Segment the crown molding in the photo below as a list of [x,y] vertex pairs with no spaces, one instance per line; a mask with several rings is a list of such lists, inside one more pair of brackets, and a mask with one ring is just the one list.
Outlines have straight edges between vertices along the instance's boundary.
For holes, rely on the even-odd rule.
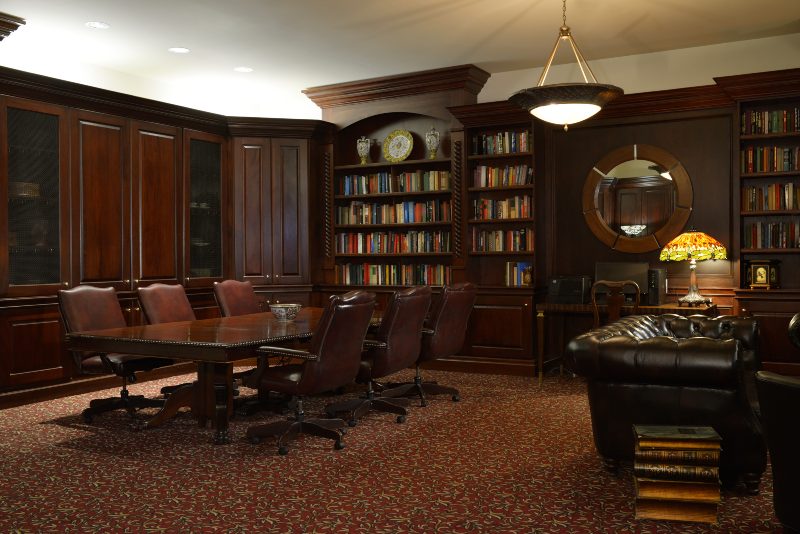
[[21,26],[26,24],[26,20],[12,15],[0,12],[0,41],[7,37]]
[[236,117],[227,117],[227,125],[230,135],[236,137],[262,137],[285,138],[301,138],[308,139],[329,137],[335,129],[336,125],[320,120],[302,119]]
[[800,69],[788,69],[782,70],[713,78],[714,80],[731,99],[738,101],[743,101],[776,98],[796,97],[800,96]]
[[531,122],[533,118],[529,112],[520,107],[513,104],[508,101],[497,101],[477,104],[447,107],[448,111],[465,127],[501,125],[511,123],[522,123]]
[[608,104],[596,115],[591,119],[600,119],[628,117],[661,113],[669,113],[731,107],[734,103],[728,95],[717,85],[701,86],[628,94],[624,95]]

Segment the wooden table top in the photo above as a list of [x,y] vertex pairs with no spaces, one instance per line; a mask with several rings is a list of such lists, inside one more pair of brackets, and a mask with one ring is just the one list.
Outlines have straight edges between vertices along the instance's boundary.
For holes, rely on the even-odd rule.
[[73,350],[125,353],[199,361],[227,362],[246,357],[258,346],[279,343],[307,337],[312,333],[322,314],[323,308],[304,307],[293,321],[278,321],[271,312],[265,312],[238,316],[115,328],[71,333],[66,336],[67,348]]

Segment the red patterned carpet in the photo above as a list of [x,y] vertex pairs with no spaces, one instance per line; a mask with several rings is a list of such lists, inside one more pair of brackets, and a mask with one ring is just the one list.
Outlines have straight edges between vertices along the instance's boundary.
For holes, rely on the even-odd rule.
[[[213,446],[209,429],[198,428],[188,414],[182,414],[163,428],[137,432],[129,431],[130,418],[120,411],[97,416],[93,425],[84,424],[79,414],[91,398],[116,394],[114,389],[0,411],[0,532],[281,532],[448,533],[471,532],[514,533],[725,532],[757,533],[782,531],[772,511],[770,472],[766,474],[759,497],[724,493],[717,525],[634,520],[632,470],[624,470],[619,478],[604,471],[593,447],[584,383],[578,379],[548,378],[541,389],[530,378],[428,371],[427,376],[461,389],[462,401],[455,403],[442,396],[425,408],[413,407],[406,423],[398,425],[390,414],[372,414],[347,433],[345,450],[335,452],[330,441],[306,436],[291,445],[288,456],[278,456],[272,439],[254,446],[243,438],[247,425],[279,417],[270,413],[235,420],[231,425],[232,445]],[[133,391],[155,395],[163,384],[184,382],[189,376],[132,386]],[[306,413],[313,414],[332,397],[309,400]],[[398,378],[411,378],[405,371]]]

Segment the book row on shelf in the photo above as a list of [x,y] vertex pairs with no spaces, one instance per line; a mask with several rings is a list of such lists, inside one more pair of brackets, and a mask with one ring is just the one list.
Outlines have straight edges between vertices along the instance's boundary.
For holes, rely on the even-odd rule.
[[524,228],[513,230],[486,230],[473,227],[472,232],[472,252],[507,252],[511,251],[516,252],[532,252],[534,248],[534,234],[532,230]]
[[800,248],[800,219],[792,219],[781,221],[759,221],[747,223],[744,225],[742,237],[742,247],[750,249],[769,249],[773,248],[780,249]]
[[533,264],[530,262],[506,262],[505,267],[505,285],[511,287],[522,287],[531,286],[533,282]]
[[348,232],[337,234],[336,244],[337,254],[400,254],[423,253],[449,253],[451,249],[450,231],[409,231],[407,232],[382,232],[352,233]]
[[788,172],[800,170],[800,147],[796,146],[789,146],[785,147],[775,146],[748,146],[740,151],[740,172],[745,173],[770,172]]
[[477,220],[489,220],[504,219],[527,218],[532,216],[532,198],[528,195],[516,196],[501,200],[495,200],[482,198],[472,199],[472,208],[473,218]]
[[788,109],[774,110],[749,110],[742,112],[740,124],[740,134],[746,135],[800,132],[800,108],[793,107]]
[[447,191],[450,187],[450,171],[436,170],[425,171],[418,170],[396,174],[388,172],[382,172],[363,175],[344,175],[338,182],[336,194],[345,196],[388,193],[416,192],[429,191]]
[[712,427],[687,427],[634,425],[634,433],[636,440],[634,455],[634,475],[637,519],[659,519],[693,521],[712,523],[716,522],[719,502],[721,501],[719,480],[720,436]]
[[337,206],[335,212],[336,224],[395,224],[429,222],[449,222],[451,218],[451,202],[446,199],[434,199],[425,201],[411,201],[392,203],[366,203],[355,201],[350,202],[347,206]]
[[336,266],[336,275],[337,283],[347,285],[396,285],[400,286],[417,285],[447,285],[451,283],[452,275],[452,270],[450,266],[425,264],[406,265],[394,264],[342,264]]
[[504,131],[492,133],[476,134],[472,136],[472,154],[477,155],[494,155],[530,152],[530,147],[531,137],[529,131],[526,130],[522,131]]
[[798,196],[798,184],[791,182],[787,183],[774,183],[755,186],[743,186],[741,189],[741,207],[742,211],[762,211],[785,210],[795,210],[800,209],[800,196]]
[[533,169],[526,164],[508,165],[503,167],[493,166],[479,165],[474,168],[473,175],[473,186],[481,188],[492,187],[503,187],[517,185],[525,185],[533,183]]

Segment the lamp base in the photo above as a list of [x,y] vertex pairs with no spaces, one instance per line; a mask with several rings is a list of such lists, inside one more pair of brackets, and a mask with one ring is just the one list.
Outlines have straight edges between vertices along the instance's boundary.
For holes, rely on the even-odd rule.
[[689,307],[699,306],[705,304],[711,304],[712,302],[711,298],[705,297],[695,292],[693,295],[691,292],[685,296],[678,299],[679,306],[685,305]]

